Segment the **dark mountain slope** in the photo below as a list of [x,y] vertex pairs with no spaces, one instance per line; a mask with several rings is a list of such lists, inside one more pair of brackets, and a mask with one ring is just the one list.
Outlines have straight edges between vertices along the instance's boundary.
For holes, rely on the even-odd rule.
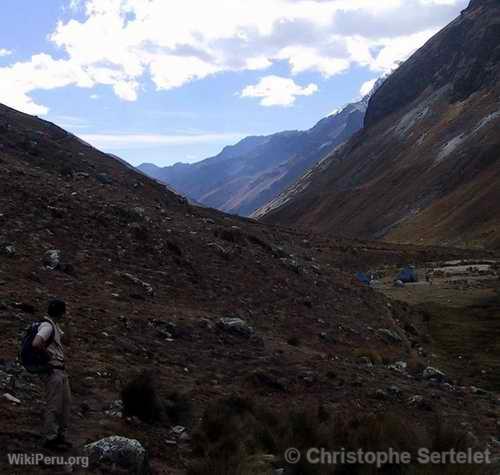
[[193,164],[177,164],[170,167],[160,168],[150,164],[143,164],[138,168],[143,172],[170,185],[176,190],[199,203],[235,214],[248,215],[273,198],[296,180],[308,169],[350,137],[362,127],[367,102],[368,98],[360,102],[348,105],[340,112],[322,120],[308,131],[289,131],[263,137],[248,137],[237,144],[226,148],[218,156]]
[[285,224],[292,223],[318,230],[359,237],[379,237],[407,242],[448,243],[463,245],[499,246],[500,209],[500,1],[476,1],[454,21],[434,37],[387,79],[370,100],[365,122],[366,129],[326,159],[273,202],[256,213],[263,221]]

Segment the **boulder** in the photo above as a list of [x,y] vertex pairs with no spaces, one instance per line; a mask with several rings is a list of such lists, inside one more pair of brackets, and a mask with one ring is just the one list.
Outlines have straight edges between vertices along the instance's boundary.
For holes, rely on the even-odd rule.
[[16,249],[14,245],[10,244],[9,245],[5,245],[1,250],[1,253],[5,255],[6,256],[11,257],[15,255],[16,253]]
[[105,185],[111,185],[113,182],[113,180],[111,176],[105,173],[99,173],[96,177],[97,181],[102,184]]
[[407,369],[407,363],[404,361],[398,361],[388,366],[389,368],[390,369],[391,369],[398,372],[405,373]]
[[21,400],[20,400],[17,398],[8,393],[4,393],[3,396],[3,398],[13,403],[17,404],[21,404]]
[[446,374],[438,369],[437,369],[433,367],[428,367],[424,369],[423,374],[423,378],[427,380],[436,380],[442,382],[444,382],[447,378]]
[[46,268],[50,270],[55,270],[59,268],[61,264],[61,251],[59,250],[50,250],[45,253],[43,260],[43,263]]
[[123,470],[130,474],[139,475],[150,475],[150,469],[146,451],[140,442],[134,439],[130,439],[120,436],[115,435],[84,446],[84,452],[89,458],[89,468],[92,470],[103,468],[108,473],[123,473]]
[[395,331],[387,329],[379,329],[378,332],[381,337],[388,343],[393,344],[398,344],[402,342],[402,339]]
[[152,295],[154,292],[152,285],[148,283],[143,281],[137,277],[129,273],[124,272],[119,274],[119,272],[116,274],[120,275],[131,282],[142,287],[146,292],[147,294]]
[[302,270],[301,266],[297,260],[292,258],[280,258],[281,262],[287,267],[294,272],[298,274],[300,274]]
[[248,338],[254,334],[254,329],[250,326],[243,320],[241,318],[233,317],[228,317],[219,319],[218,325],[223,331]]
[[12,382],[13,378],[12,375],[4,371],[0,370],[0,388],[4,389],[8,387],[12,386]]
[[121,418],[123,414],[123,404],[122,400],[115,400],[110,404],[109,408],[105,412],[106,415],[113,417],[119,417]]
[[402,391],[401,390],[398,386],[394,385],[392,385],[387,388],[388,393],[394,396],[395,397],[399,397],[402,395]]
[[423,396],[419,395],[414,395],[408,399],[408,405],[419,409],[428,411],[432,411],[432,407],[429,403]]

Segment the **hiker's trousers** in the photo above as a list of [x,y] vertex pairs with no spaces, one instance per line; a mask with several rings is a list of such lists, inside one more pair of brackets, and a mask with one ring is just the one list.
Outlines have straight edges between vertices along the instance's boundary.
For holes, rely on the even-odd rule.
[[71,393],[68,376],[64,370],[60,369],[52,369],[50,373],[43,375],[45,386],[45,392],[46,404],[44,416],[44,434],[45,440],[51,440],[59,436],[64,436],[66,430],[69,424],[71,400]]

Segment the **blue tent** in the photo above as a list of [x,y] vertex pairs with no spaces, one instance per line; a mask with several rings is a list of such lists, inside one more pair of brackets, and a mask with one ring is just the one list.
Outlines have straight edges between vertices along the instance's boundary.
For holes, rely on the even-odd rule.
[[404,283],[413,283],[418,282],[418,279],[416,271],[414,267],[412,266],[407,266],[402,269],[398,275],[395,280],[399,280],[403,282]]
[[358,281],[363,284],[370,285],[371,280],[370,279],[365,273],[361,272],[357,272],[356,275],[355,275]]

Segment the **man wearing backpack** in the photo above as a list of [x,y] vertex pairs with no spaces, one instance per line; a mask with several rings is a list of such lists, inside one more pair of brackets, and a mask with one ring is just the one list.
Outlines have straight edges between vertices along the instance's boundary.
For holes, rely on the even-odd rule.
[[32,344],[35,351],[40,353],[48,362],[46,372],[41,374],[45,385],[46,403],[44,418],[44,447],[50,449],[66,449],[71,447],[71,443],[67,441],[65,433],[69,422],[71,399],[71,395],[68,377],[65,371],[62,338],[64,334],[57,323],[64,318],[66,311],[65,301],[54,299],[49,302],[47,316],[40,324]]

